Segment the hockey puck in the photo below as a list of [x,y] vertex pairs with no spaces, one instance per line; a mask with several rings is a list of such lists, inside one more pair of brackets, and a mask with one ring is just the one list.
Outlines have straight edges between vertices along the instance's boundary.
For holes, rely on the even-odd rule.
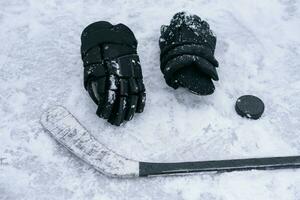
[[239,97],[237,101],[236,102],[235,109],[238,114],[243,117],[245,117],[251,119],[259,119],[263,113],[265,108],[264,104],[262,100],[255,96],[249,95],[246,95]]

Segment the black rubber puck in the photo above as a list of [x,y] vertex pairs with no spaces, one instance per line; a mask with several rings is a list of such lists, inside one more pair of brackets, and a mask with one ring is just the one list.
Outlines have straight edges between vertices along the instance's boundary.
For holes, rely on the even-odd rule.
[[255,96],[249,95],[246,95],[239,97],[237,101],[236,102],[235,109],[238,114],[243,117],[245,117],[251,119],[259,119],[263,113],[265,108],[264,104],[262,100]]

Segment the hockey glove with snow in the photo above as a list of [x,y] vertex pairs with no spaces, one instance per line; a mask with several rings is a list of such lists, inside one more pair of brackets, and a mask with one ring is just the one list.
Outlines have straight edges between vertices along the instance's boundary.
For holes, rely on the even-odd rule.
[[161,30],[161,36],[159,42],[161,53],[160,59],[161,61],[161,69],[167,84],[175,89],[182,87],[188,88],[191,92],[200,95],[208,95],[213,93],[215,88],[211,79],[216,81],[219,79],[217,74],[216,67],[218,67],[218,63],[214,56],[214,54],[216,43],[216,38],[213,34],[207,22],[202,20],[197,15],[188,15],[183,12],[181,12],[174,15],[169,26],[162,25]]
[[137,41],[133,33],[128,27],[123,24],[112,25],[109,22],[101,21],[92,24],[85,28],[81,36],[81,52],[84,68],[84,86],[93,100],[98,106],[97,115],[102,118],[107,119],[111,124],[119,126],[124,120],[127,121],[131,120],[135,113],[141,113],[144,109],[146,96],[142,73],[139,58],[137,54]]

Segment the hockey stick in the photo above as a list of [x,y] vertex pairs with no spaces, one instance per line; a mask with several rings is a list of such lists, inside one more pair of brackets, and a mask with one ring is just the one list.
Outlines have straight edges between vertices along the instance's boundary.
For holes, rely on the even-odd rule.
[[67,109],[61,106],[54,106],[46,111],[42,116],[40,121],[42,125],[54,138],[58,142],[67,148],[72,153],[92,166],[97,170],[106,175],[116,177],[132,177],[162,175],[169,175],[200,172],[225,172],[256,169],[259,170],[265,170],[289,168],[300,168],[300,156],[276,157],[242,159],[225,160],[205,161],[189,162],[167,163],[155,163],[135,161],[124,157],[114,152],[96,140],[79,122]]

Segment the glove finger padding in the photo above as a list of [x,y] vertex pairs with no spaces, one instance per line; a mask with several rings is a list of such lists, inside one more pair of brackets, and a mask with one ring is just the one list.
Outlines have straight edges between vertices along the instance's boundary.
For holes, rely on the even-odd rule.
[[137,84],[139,89],[138,96],[137,108],[136,112],[141,113],[143,112],[145,105],[146,100],[145,87],[142,81],[142,79],[137,79]]
[[123,24],[113,25],[108,22],[96,22],[84,29],[81,38],[81,54],[84,66],[84,86],[93,100],[98,106],[96,113],[99,117],[106,119],[112,124],[119,126],[121,124],[125,121],[131,120],[136,112],[142,112],[145,105],[145,89],[143,81],[142,71],[136,49],[137,49],[137,42],[131,30]]
[[201,95],[213,94],[215,88],[212,79],[216,81],[219,79],[216,69],[218,67],[218,63],[214,56],[214,52],[216,44],[216,38],[213,34],[207,22],[203,21],[197,15],[188,15],[183,12],[174,15],[169,26],[162,25],[161,30],[161,36],[159,42],[161,53],[160,59],[161,61],[161,69],[167,84],[175,89],[179,87],[184,87],[189,89],[193,93]]

